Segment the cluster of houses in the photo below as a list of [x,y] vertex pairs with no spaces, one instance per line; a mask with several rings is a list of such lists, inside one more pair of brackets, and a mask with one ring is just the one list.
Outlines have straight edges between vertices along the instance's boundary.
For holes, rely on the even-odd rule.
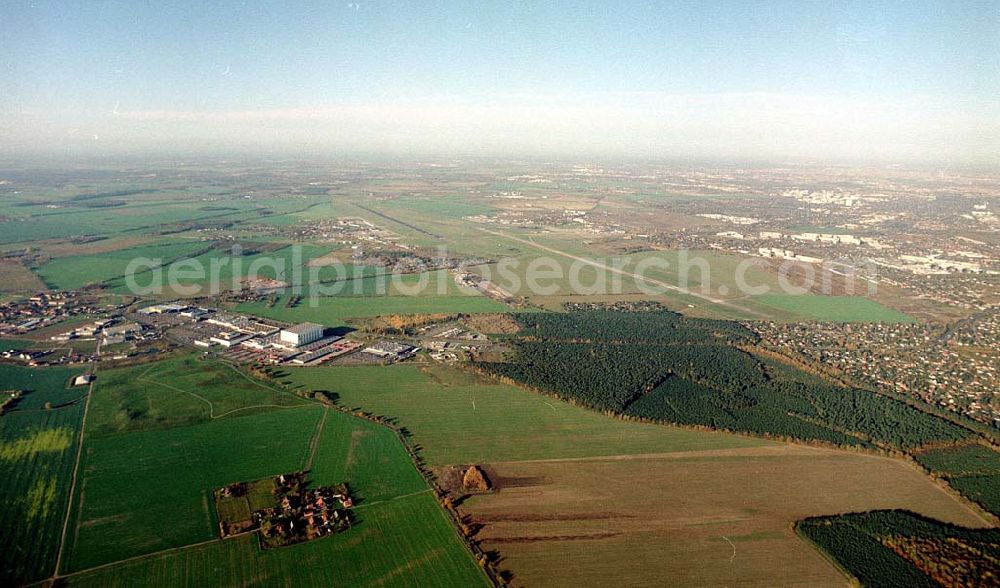
[[[258,530],[262,547],[267,548],[284,546],[311,540],[345,530],[351,526],[349,511],[354,505],[346,484],[309,489],[305,471],[277,476],[270,480],[274,499],[274,506],[252,511],[248,520],[230,521],[220,515],[220,528],[223,537]],[[219,500],[244,499],[251,484],[258,484],[264,480],[253,483],[237,483],[219,490],[217,494]]]

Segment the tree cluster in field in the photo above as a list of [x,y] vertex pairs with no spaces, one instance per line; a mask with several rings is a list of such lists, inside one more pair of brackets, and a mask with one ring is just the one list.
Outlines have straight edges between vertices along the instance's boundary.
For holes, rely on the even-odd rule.
[[954,442],[974,435],[970,431],[896,400],[865,391],[826,384],[805,384],[775,370],[768,370],[762,361],[736,346],[752,343],[752,336],[736,323],[685,318],[670,312],[585,311],[560,314],[517,314],[522,330],[510,341],[512,352],[505,362],[478,362],[480,370],[599,409],[641,419],[716,428],[760,435],[900,451],[932,442]]
[[809,518],[796,523],[796,531],[823,549],[843,568],[866,586],[932,587],[945,586],[1000,586],[1000,529],[969,529],[926,518],[908,511],[883,510],[833,516]]

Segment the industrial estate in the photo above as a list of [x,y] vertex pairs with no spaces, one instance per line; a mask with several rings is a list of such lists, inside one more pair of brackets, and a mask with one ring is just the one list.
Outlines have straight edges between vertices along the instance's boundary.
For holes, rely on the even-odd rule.
[[0,2],[0,588],[213,587],[339,588],[734,587],[1000,588],[1000,2],[560,2],[279,2]]

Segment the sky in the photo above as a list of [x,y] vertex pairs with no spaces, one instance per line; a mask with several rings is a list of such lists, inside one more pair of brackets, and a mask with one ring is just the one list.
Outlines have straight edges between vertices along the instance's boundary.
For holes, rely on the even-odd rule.
[[1000,2],[703,1],[618,2],[493,0],[488,2],[376,1],[279,2],[10,1],[0,2],[0,151],[8,153],[122,154],[197,153],[452,155],[681,158],[775,160],[920,161],[1000,165]]

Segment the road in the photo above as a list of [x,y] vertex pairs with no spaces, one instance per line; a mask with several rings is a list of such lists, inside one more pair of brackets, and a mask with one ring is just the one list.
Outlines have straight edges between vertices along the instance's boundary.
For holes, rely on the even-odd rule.
[[637,281],[661,287],[668,290],[695,297],[705,301],[745,313],[753,316],[764,317],[762,313],[753,310],[724,299],[716,298],[706,294],[682,288],[673,284],[645,276],[641,276],[623,269],[614,267],[589,259],[581,257],[540,244],[530,240],[512,236],[501,232],[480,228],[481,231],[498,236],[542,250],[620,275],[631,277]]
[[[79,434],[77,452],[73,469],[67,507],[54,569],[52,580],[60,578],[59,573],[64,552],[69,523],[72,516],[73,499],[75,494],[82,455],[85,426],[91,398],[93,394],[96,379],[89,383],[88,392],[85,399]],[[95,358],[91,365],[91,373],[96,375],[101,349],[101,338],[98,337],[94,358]]]

